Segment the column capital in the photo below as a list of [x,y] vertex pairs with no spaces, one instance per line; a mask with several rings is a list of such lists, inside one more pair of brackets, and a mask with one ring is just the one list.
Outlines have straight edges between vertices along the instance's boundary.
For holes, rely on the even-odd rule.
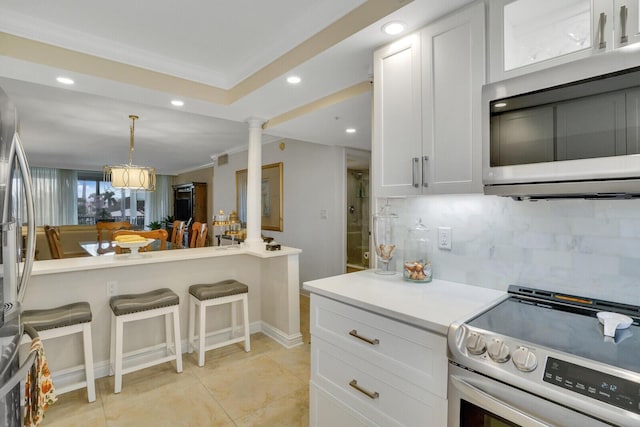
[[257,117],[250,117],[245,121],[248,123],[250,128],[259,128],[261,129],[263,124],[266,122],[266,119],[261,118]]

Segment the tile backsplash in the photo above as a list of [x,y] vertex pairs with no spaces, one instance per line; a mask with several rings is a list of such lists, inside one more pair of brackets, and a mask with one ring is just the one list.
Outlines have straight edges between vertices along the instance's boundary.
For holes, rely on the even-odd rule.
[[[479,195],[448,195],[397,199],[389,199],[389,203],[400,216],[397,232],[398,243],[401,247],[409,229],[419,217],[429,229],[432,245],[432,264],[435,278],[504,290],[511,284],[515,284],[640,305],[640,200],[591,200],[515,201],[509,198]],[[437,230],[439,226],[452,227],[452,251],[437,249]],[[402,263],[402,251],[396,251],[396,269],[400,271]]]

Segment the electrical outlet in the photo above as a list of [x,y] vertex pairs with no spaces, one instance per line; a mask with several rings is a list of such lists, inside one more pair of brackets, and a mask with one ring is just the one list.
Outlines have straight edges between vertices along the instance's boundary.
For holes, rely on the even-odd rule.
[[438,227],[438,247],[441,249],[452,250],[452,232],[451,227]]
[[323,219],[328,219],[328,210],[326,209],[321,209],[320,212],[320,218]]
[[118,291],[118,282],[116,281],[108,281],[106,282],[107,292],[107,296],[112,296],[117,295]]

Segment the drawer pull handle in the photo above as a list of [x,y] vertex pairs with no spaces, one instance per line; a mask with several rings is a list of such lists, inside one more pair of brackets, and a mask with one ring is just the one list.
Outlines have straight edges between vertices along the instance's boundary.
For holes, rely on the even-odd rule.
[[354,379],[348,383],[350,386],[368,397],[373,400],[379,398],[379,393],[377,392],[371,392],[367,390],[364,389],[357,384],[357,380]]
[[380,341],[376,338],[377,339],[370,339],[362,336],[358,334],[357,330],[354,329],[349,332],[349,335],[359,339],[372,345],[378,345]]

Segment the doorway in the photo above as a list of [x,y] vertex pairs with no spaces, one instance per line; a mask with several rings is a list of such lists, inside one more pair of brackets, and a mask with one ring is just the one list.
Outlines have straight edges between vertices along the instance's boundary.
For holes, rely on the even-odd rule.
[[368,159],[367,163],[356,165],[352,168],[348,166],[346,184],[347,184],[346,247],[347,260],[346,273],[367,269],[369,268],[369,239],[370,231],[369,208],[370,202],[369,195],[370,193]]

